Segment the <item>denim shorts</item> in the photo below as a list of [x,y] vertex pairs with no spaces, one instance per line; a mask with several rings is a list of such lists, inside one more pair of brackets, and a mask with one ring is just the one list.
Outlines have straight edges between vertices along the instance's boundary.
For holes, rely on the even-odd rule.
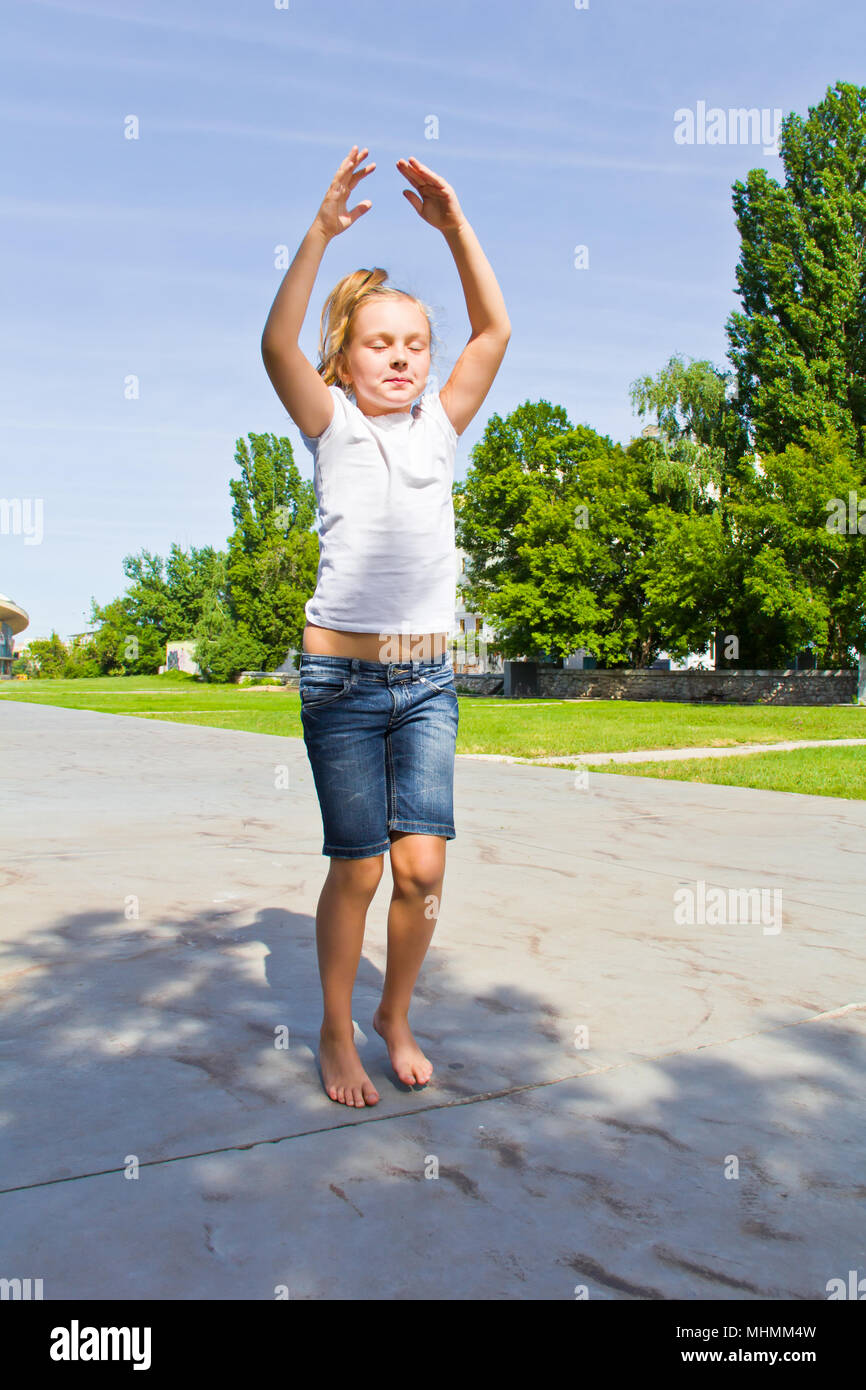
[[322,854],[339,858],[363,858],[383,854],[390,849],[389,830],[455,837],[453,810],[454,755],[458,728],[458,703],[450,654],[433,661],[375,662],[354,658],[300,653],[299,684],[303,733],[321,810],[324,839]]

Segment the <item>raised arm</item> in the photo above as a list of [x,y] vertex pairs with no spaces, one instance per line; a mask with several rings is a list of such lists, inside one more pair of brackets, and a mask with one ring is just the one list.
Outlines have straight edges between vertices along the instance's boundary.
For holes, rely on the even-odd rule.
[[397,167],[417,191],[404,190],[404,194],[422,218],[442,232],[454,258],[462,284],[472,331],[470,338],[439,394],[441,402],[458,435],[465,430],[483,403],[503,359],[512,332],[504,300],[493,270],[460,206],[453,188],[431,170],[414,159],[397,161]]
[[374,163],[363,169],[356,169],[369,150],[359,151],[357,144],[339,166],[317,214],[286,273],[275,298],[263,331],[261,349],[265,368],[279,398],[301,432],[314,439],[324,432],[333,417],[334,404],[324,380],[300,349],[298,341],[319,267],[326,247],[332,238],[350,226],[371,207],[369,200],[359,204],[349,213],[345,204],[360,180],[375,169]]

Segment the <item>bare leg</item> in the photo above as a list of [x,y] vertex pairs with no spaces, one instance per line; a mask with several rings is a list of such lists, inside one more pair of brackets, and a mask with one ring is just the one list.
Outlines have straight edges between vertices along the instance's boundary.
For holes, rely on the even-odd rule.
[[352,1015],[352,993],[363,944],[367,912],[383,872],[383,859],[381,855],[363,859],[331,859],[330,869],[319,899],[316,918],[317,953],[323,994],[324,1014],[320,1034],[319,1056],[325,1090],[332,1100],[356,1107],[378,1103],[379,1095],[363,1067],[355,1045]]
[[445,870],[445,836],[392,832],[391,860],[394,889],[389,910],[387,965],[382,997],[373,1019],[373,1026],[387,1042],[392,1065],[398,1078],[407,1085],[426,1084],[434,1069],[415,1040],[408,1023],[408,1013],[415,984],[432,937],[438,916]]

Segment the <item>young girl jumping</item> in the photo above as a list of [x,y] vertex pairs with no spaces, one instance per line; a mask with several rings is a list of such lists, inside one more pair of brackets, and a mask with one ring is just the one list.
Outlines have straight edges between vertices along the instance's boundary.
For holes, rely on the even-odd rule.
[[385,284],[385,270],[356,271],[337,282],[322,311],[318,368],[313,368],[297,343],[325,247],[372,207],[368,199],[347,211],[347,200],[376,163],[359,168],[369,151],[355,146],[342,161],[279,289],[262,334],[262,354],[268,376],[313,457],[320,551],[316,590],[306,604],[299,682],[303,732],[320,806],[329,871],[317,905],[316,934],[324,1007],[318,1050],[324,1088],[332,1100],[358,1107],[378,1103],[379,1094],[365,1071],[354,1043],[352,995],[369,909],[389,851],[394,887],[388,915],[386,975],[373,1026],[386,1042],[395,1074],[405,1085],[426,1084],[434,1069],[411,1033],[408,1016],[412,993],[435,927],[444,881],[446,840],[453,839],[453,778],[458,706],[448,642],[454,623],[456,572],[452,487],[456,442],[480,408],[500,367],[510,335],[510,322],[495,275],[449,184],[414,158],[396,162],[412,189],[402,191],[422,219],[444,235],[461,277],[472,333],[441,392],[426,392],[433,336],[430,312],[418,298]]

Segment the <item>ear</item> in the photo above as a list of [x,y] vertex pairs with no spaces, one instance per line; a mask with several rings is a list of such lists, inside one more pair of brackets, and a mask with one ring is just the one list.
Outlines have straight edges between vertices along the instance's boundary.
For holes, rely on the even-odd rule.
[[335,367],[341,387],[345,390],[351,389],[351,382],[347,379],[349,375],[343,349],[340,349],[335,360]]

